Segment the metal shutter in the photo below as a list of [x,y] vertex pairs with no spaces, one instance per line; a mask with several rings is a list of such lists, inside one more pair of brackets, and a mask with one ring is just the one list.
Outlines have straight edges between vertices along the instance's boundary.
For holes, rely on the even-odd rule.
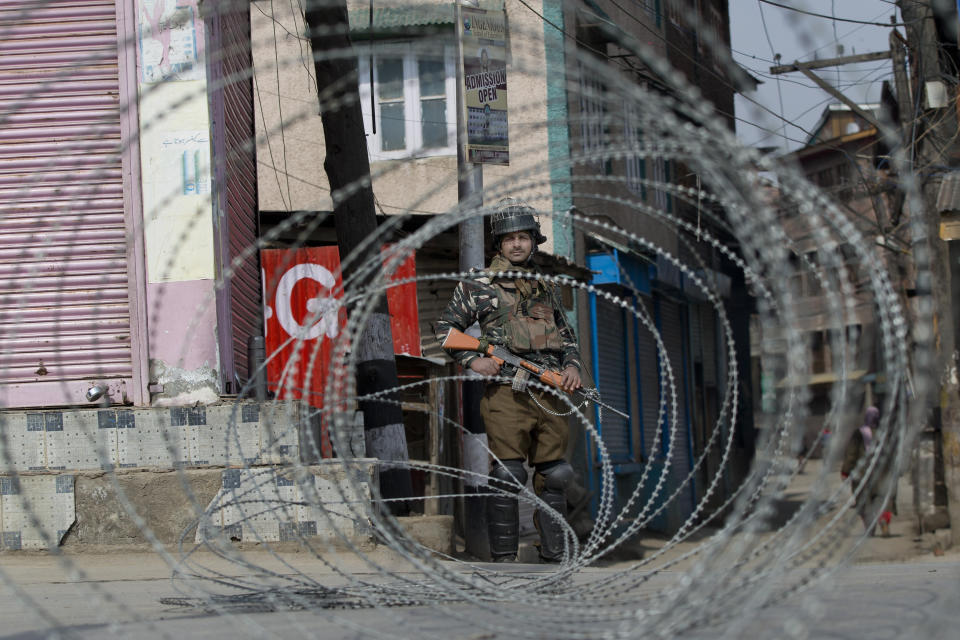
[[[679,482],[685,480],[689,483],[688,475],[691,469],[689,448],[690,444],[688,424],[683,341],[683,328],[680,304],[671,300],[662,298],[660,302],[660,325],[663,341],[666,347],[673,374],[676,392],[677,414],[677,424],[668,425],[676,430],[671,453],[671,474]],[[691,491],[685,489],[679,495],[676,503],[683,513],[689,513],[693,508]],[[666,420],[670,420],[670,400],[669,397]],[[664,378],[665,392],[668,392]]]
[[693,362],[702,362],[702,333],[701,320],[699,310],[700,305],[692,304],[690,307],[691,312],[689,315],[690,355]]
[[[614,407],[629,407],[627,364],[627,339],[623,309],[601,297],[596,297],[597,358],[599,363],[597,384],[603,400]],[[603,414],[599,430],[612,462],[624,462],[632,459],[628,420],[606,410]]]
[[116,9],[114,2],[6,2],[0,9],[0,331],[0,401],[6,406],[47,406],[85,402],[83,395],[92,382],[108,382],[114,402],[123,400],[132,389],[132,371],[127,232],[125,228]]
[[711,305],[700,305],[700,313],[702,336],[704,384],[707,386],[717,386],[716,332],[719,326],[716,321],[715,310]]
[[220,248],[221,274],[224,278],[224,286],[218,301],[220,334],[223,347],[223,374],[227,383],[248,377],[247,344],[249,336],[262,335],[261,285],[258,252],[249,252],[258,239],[254,113],[251,74],[251,48],[249,3],[228,2],[214,5],[218,11],[209,17],[212,102]]
[[[660,395],[659,382],[659,361],[656,341],[654,335],[643,323],[638,320],[638,362],[639,380],[642,408],[644,455],[649,459],[662,457],[662,452],[665,445],[662,437],[654,450],[654,442],[658,431],[658,422]],[[645,298],[641,298],[643,306],[648,314],[654,330],[656,330],[655,318],[651,301]]]
[[[436,340],[435,325],[452,297],[457,284],[455,279],[435,279],[431,280],[417,280],[417,296],[421,342],[422,357],[439,358],[449,362],[451,359]],[[459,271],[455,259],[431,257],[421,250],[416,254],[416,271],[419,276],[453,273]]]

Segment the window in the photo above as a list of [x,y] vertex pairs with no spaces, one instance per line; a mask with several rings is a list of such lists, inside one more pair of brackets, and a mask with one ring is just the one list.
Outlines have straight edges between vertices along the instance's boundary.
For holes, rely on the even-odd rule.
[[666,212],[671,212],[672,204],[669,193],[662,187],[658,187],[658,185],[667,185],[669,181],[669,170],[668,161],[661,156],[657,156],[652,160],[653,174],[652,178],[654,193],[654,206],[659,209]]
[[805,261],[804,266],[807,285],[805,293],[808,296],[818,296],[822,294],[822,287],[820,279],[822,273],[819,267],[819,263],[817,251],[810,251],[805,254]]
[[697,0],[696,5],[695,14],[697,18],[696,30],[694,32],[694,36],[696,40],[697,50],[702,57],[704,51],[705,41],[704,43],[703,31],[706,27],[706,21],[701,0]]
[[661,0],[642,0],[643,8],[650,16],[655,18],[656,22],[656,26],[659,30],[661,26]]
[[624,141],[636,150],[626,155],[625,164],[626,186],[634,194],[646,200],[646,190],[645,181],[646,177],[645,156],[640,153],[642,142],[642,132],[635,106],[629,97],[624,102]]
[[666,0],[667,6],[667,15],[671,22],[676,25],[680,25],[682,22],[682,15],[684,8],[681,4],[681,0]]
[[709,6],[709,15],[707,19],[708,23],[707,27],[713,36],[711,45],[713,49],[713,64],[715,69],[721,69],[721,59],[718,52],[727,46],[724,36],[724,27],[725,25],[722,12],[714,5]]
[[[396,159],[414,156],[448,155],[456,153],[456,85],[453,47],[443,46],[426,50],[407,44],[378,45],[373,61],[374,81],[372,92],[369,82],[370,56],[361,56],[359,62],[360,93],[370,160]],[[376,133],[373,132],[371,113],[371,93],[376,111]]]
[[827,331],[815,331],[810,334],[811,343],[810,348],[811,361],[810,364],[810,370],[812,374],[823,373],[827,372],[831,369],[830,345]]
[[816,172],[814,182],[822,188],[829,188],[835,185],[836,181],[834,171],[834,167],[827,167]]
[[837,183],[839,187],[837,191],[837,196],[840,201],[845,201],[851,198],[853,194],[853,186],[851,178],[851,162],[846,161],[836,166]]
[[600,171],[605,172],[605,161],[601,154],[604,148],[605,138],[605,107],[604,102],[605,88],[602,82],[579,62],[579,83],[581,130],[581,146],[584,155],[592,158],[584,164],[595,164]]

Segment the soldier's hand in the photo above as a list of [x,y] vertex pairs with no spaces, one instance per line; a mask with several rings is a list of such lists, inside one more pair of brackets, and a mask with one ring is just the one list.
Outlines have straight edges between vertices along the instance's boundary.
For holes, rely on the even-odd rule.
[[485,376],[495,376],[499,374],[500,365],[491,358],[479,357],[470,362],[470,368],[474,371]]
[[573,366],[568,366],[563,370],[561,383],[564,390],[568,392],[571,392],[582,387],[580,374],[578,369]]

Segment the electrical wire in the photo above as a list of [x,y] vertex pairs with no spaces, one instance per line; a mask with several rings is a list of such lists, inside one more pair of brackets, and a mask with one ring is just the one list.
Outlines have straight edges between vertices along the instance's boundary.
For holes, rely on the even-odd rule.
[[[726,87],[741,95],[744,99],[788,124],[795,124],[786,120],[764,105],[739,91],[727,78],[710,68],[681,49],[676,49],[677,54],[687,59],[706,73],[716,78]],[[579,39],[554,23],[548,20],[524,0],[517,0],[528,10],[547,24],[561,32],[566,37],[591,50],[596,51],[593,47],[586,45]],[[610,0],[612,4],[624,12],[645,29],[666,44],[670,45],[665,36],[654,30],[627,11],[614,0]],[[626,34],[619,26],[613,23],[607,22],[612,28]],[[718,113],[735,118],[734,114],[727,114],[718,109]],[[610,58],[605,54],[601,54],[604,58]],[[811,133],[802,129],[806,134]]]
[[827,15],[809,11],[769,0],[757,0],[760,2],[773,6],[811,16],[840,22],[887,27],[906,26],[910,23],[899,23],[895,22],[885,23],[833,17]]
[[[776,61],[779,57],[775,50],[767,25],[763,9],[763,5],[758,1],[758,8],[764,33],[772,55]],[[783,117],[785,112],[783,100],[782,88],[780,78],[777,78],[776,86],[781,118],[783,122],[782,128],[783,132],[783,137],[786,138],[786,129],[787,119]]]
[[[273,27],[273,31],[275,74],[275,79],[277,83],[277,91],[278,95],[277,104],[280,126],[280,133],[282,150],[284,167],[284,172],[287,176],[286,186],[287,190],[287,195],[290,200],[292,205],[292,194],[287,169],[287,146],[285,138],[285,132],[282,100],[279,96],[282,94],[280,72],[279,46],[277,36],[277,25],[279,21],[273,19],[271,22]],[[275,11],[274,0],[270,0],[271,17],[275,15]]]
[[[615,0],[610,0],[611,4],[622,11],[628,17],[648,32],[666,44],[668,44],[665,36],[652,28],[643,21],[636,17],[633,12],[629,11],[621,5]],[[718,74],[703,63],[682,50],[677,52],[702,70],[718,78],[725,86],[736,89],[725,77]],[[781,115],[776,113],[745,94],[738,92],[742,99],[754,104],[775,117],[783,121],[785,128],[787,125],[796,126],[795,121],[788,120]],[[809,88],[819,88],[804,83],[800,81],[791,79],[781,78],[780,81],[787,83],[797,84]],[[864,28],[865,24],[857,27],[852,30],[845,36]],[[813,134],[801,128],[797,127],[809,136]],[[773,78],[768,74],[758,74],[768,78]],[[785,138],[796,143],[796,139]],[[739,121],[747,122],[739,118],[734,118]],[[858,71],[851,70],[850,73],[858,73]],[[771,42],[768,34],[768,44]],[[617,25],[610,24],[616,29]],[[771,50],[773,48],[771,43]],[[781,112],[783,111],[781,105]]]

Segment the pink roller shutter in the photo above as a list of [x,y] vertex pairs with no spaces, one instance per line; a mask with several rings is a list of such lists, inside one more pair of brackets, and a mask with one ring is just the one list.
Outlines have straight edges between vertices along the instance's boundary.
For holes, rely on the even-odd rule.
[[248,374],[247,359],[247,341],[250,336],[262,334],[261,284],[258,251],[247,254],[257,241],[257,202],[254,139],[255,134],[251,66],[250,16],[248,2],[220,2],[208,22],[211,95],[214,137],[214,162],[219,244],[219,275],[224,283],[218,298],[218,307],[222,372],[226,389],[238,392],[237,381],[245,382]]
[[125,220],[116,4],[112,1],[5,1],[0,6],[0,405],[9,407],[85,403],[84,393],[94,381],[109,383],[112,401],[121,402],[133,391],[128,234]]

